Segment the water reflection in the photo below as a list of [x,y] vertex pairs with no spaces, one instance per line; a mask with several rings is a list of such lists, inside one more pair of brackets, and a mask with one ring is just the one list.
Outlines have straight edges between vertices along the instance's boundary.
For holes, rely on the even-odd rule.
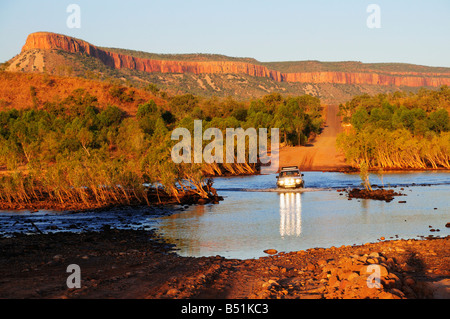
[[294,236],[298,237],[301,233],[301,193],[280,193],[280,233],[281,237],[288,236]]

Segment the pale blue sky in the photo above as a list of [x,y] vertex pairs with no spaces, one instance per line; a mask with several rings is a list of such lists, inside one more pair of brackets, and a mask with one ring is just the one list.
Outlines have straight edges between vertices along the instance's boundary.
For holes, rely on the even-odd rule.
[[[450,67],[450,0],[352,0],[348,1],[254,0],[155,0],[151,1],[135,0],[122,1],[50,0],[0,0],[0,62],[6,61],[20,52],[28,34],[37,31],[49,31],[77,37],[99,46],[124,48],[159,53],[216,53],[239,57],[253,57],[260,61],[281,61],[304,60],[382,62],[399,62]],[[73,3],[81,7],[81,29],[71,29],[66,26],[66,7]],[[381,29],[371,29],[367,27],[367,6],[372,3],[381,6]]]

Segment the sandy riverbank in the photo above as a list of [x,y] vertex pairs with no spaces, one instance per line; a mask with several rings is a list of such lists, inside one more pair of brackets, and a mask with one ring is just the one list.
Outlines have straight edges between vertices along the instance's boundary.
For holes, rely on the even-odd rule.
[[[66,233],[0,238],[0,298],[139,298],[162,299],[187,298],[264,299],[276,298],[325,299],[348,298],[380,298],[384,299],[413,298],[450,298],[450,237],[421,240],[394,240],[355,246],[334,247],[327,249],[318,248],[288,253],[280,253],[257,259],[245,260],[226,259],[218,256],[198,258],[180,257],[173,252],[169,246],[151,232],[123,230],[107,230],[97,233]],[[66,270],[69,264],[80,265],[82,288],[69,290],[66,285],[68,274]],[[380,265],[381,288],[368,288],[367,279],[370,274],[367,270],[370,264]]]

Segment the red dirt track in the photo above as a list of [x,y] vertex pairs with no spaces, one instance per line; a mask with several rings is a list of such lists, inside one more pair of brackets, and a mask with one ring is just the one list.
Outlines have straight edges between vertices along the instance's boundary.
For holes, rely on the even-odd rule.
[[304,171],[327,171],[344,170],[349,168],[342,153],[337,150],[336,145],[336,137],[342,130],[341,120],[338,114],[339,109],[337,105],[329,105],[327,108],[327,115],[326,124],[322,133],[308,146],[290,147],[284,147],[280,149],[280,167],[287,166],[299,166],[300,169]]

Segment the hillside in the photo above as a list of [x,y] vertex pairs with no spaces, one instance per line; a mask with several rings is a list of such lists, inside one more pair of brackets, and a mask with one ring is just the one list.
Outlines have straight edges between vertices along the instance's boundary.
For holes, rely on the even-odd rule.
[[88,94],[96,98],[95,105],[101,109],[111,105],[117,105],[123,110],[131,115],[135,115],[139,104],[141,104],[152,98],[159,105],[165,105],[166,101],[158,97],[147,91],[131,88],[122,87],[131,98],[125,100],[111,94],[113,88],[119,87],[109,83],[72,77],[51,76],[46,74],[28,74],[16,72],[0,72],[0,110],[9,109],[24,109],[33,107],[42,108],[46,106],[50,106],[54,103],[58,103],[70,97],[78,96],[77,92],[84,96]]
[[437,87],[450,84],[450,68],[440,68],[397,63],[388,63],[366,64],[359,62],[321,62],[317,61],[261,62],[251,58],[238,58],[215,54],[156,54],[122,49],[97,47],[82,40],[47,32],[29,34],[21,53],[9,61],[4,67],[7,71],[42,72],[66,76],[74,76],[111,81],[111,79],[142,88],[150,83],[156,84],[160,89],[176,94],[189,93],[206,96],[233,96],[238,99],[247,99],[253,97],[260,97],[268,93],[275,92],[292,95],[307,94],[319,97],[326,103],[333,104],[345,102],[355,95],[366,93],[370,94],[385,93],[397,91],[416,91],[420,87]]

